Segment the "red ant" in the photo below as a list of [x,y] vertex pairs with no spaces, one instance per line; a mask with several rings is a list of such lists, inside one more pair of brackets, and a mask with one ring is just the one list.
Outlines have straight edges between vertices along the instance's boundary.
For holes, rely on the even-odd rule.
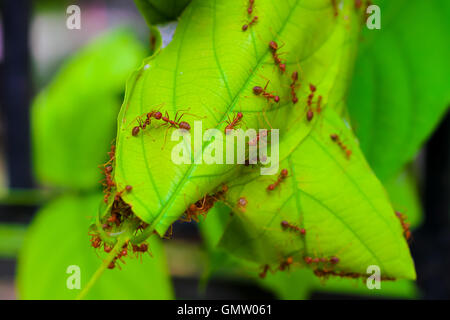
[[180,117],[177,118],[178,114],[178,110],[177,112],[175,115],[175,116],[174,120],[170,120],[170,119],[168,114],[166,110],[165,115],[161,119],[166,123],[162,125],[169,124],[169,128],[172,127],[174,127],[180,129],[190,130],[191,128],[188,122],[180,121],[184,114],[181,114]]
[[255,0],[249,0],[249,6],[247,10],[249,16],[250,15],[253,13],[253,8]]
[[270,269],[270,267],[267,263],[265,266],[264,264],[263,270],[259,275],[260,278],[263,279],[266,277],[267,273]]
[[266,91],[268,85],[270,81],[268,81],[265,86],[264,88],[263,88],[259,86],[255,86],[253,89],[253,93],[258,96],[261,95],[267,99],[269,102],[271,98],[272,99],[277,103],[280,101],[280,97],[267,92]]
[[121,222],[120,219],[121,215],[118,213],[114,212],[112,213],[111,214],[111,215],[107,220],[108,223],[115,223],[117,227],[118,226],[119,226]]
[[93,248],[94,247],[96,249],[100,247],[102,243],[102,241],[100,237],[92,235],[92,237],[90,241]]
[[258,20],[258,16],[254,16],[252,20],[247,23],[249,24],[244,24],[242,27],[242,31],[246,31],[249,27],[255,24]]
[[247,199],[244,197],[240,197],[242,198],[239,198],[238,202],[238,206],[241,210],[245,212],[246,209],[245,209],[248,203]]
[[289,257],[284,261],[280,264],[279,269],[279,270],[283,271],[287,268],[289,268],[289,267],[293,262],[293,257],[291,256]]
[[281,222],[281,225],[283,229],[289,229],[299,233],[302,235],[304,235],[306,234],[306,230],[297,226],[290,224],[287,220],[286,222],[285,220]]
[[277,50],[281,48],[283,45],[279,47],[278,48],[278,44],[274,41],[273,40],[269,42],[269,47],[272,52],[272,54],[275,64],[278,65],[279,69],[283,74],[286,70],[286,65],[280,58],[278,53],[277,55]]
[[277,180],[277,181],[272,184],[270,184],[267,188],[268,191],[273,191],[288,175],[288,170],[286,169],[282,169]]
[[397,217],[400,221],[404,232],[403,233],[404,236],[407,241],[410,241],[412,235],[410,229],[409,230],[410,224],[408,223],[406,223],[407,217],[406,215],[396,211],[395,213]]
[[111,145],[111,149],[110,150],[107,154],[108,154],[110,161],[109,159],[108,163],[112,163],[115,159],[115,155],[116,147],[113,143],[113,145]]
[[116,193],[115,197],[115,201],[119,201],[122,195],[125,191],[127,192],[131,192],[132,188],[132,186],[128,185],[121,191]]
[[110,253],[111,252],[113,248],[110,246],[106,244],[104,246],[104,250],[106,253]]
[[238,112],[231,121],[228,117],[227,123],[228,123],[226,127],[225,128],[225,133],[228,134],[228,130],[231,130],[242,121],[243,115],[241,112]]
[[339,146],[345,153],[349,160],[352,153],[352,152],[348,147],[344,145],[337,134],[331,134],[330,137],[332,140],[332,141],[336,142]]
[[140,131],[141,130],[145,130],[148,125],[150,125],[152,117],[157,120],[161,119],[162,117],[162,113],[158,111],[152,111],[146,114],[146,119],[144,120],[141,118],[144,116],[141,116],[137,118],[138,124],[138,126],[133,127],[132,131],[132,135],[135,136],[137,136]]
[[149,253],[149,248],[148,244],[144,243],[143,242],[140,246],[138,245],[134,245],[133,243],[132,248],[134,254],[135,252],[136,256],[140,256],[142,262],[142,254],[146,252],[151,256],[152,256],[150,252]]
[[[228,186],[223,185],[221,190],[212,195],[205,195],[203,199],[198,201],[194,204],[192,204],[188,207],[184,213],[184,218],[181,218],[182,221],[189,222],[193,221],[199,222],[198,216],[201,215],[205,217],[208,212],[214,205],[216,201],[222,200],[226,199],[223,197],[228,190]],[[245,198],[244,199],[246,202]]]
[[113,170],[113,168],[111,165],[107,165],[102,168],[100,167],[106,178],[101,181],[104,188],[103,192],[105,193],[104,200],[105,203],[107,203],[111,193],[111,188],[115,187],[115,183],[112,178],[111,174]]
[[293,104],[295,104],[299,101],[298,100],[297,96],[295,92],[296,87],[296,83],[298,80],[298,72],[296,71],[294,71],[291,77],[293,81],[292,82],[290,86],[291,90],[292,100]]
[[[312,107],[314,95],[316,90],[317,90],[316,86],[309,84],[310,92],[311,92],[309,96],[308,97],[307,105],[308,107],[307,116],[307,120],[310,121],[313,119],[314,113]],[[321,106],[322,96],[319,96],[319,97],[316,103],[317,105],[317,112],[320,113],[321,111]]]
[[185,212],[185,218],[180,219],[186,222],[190,222],[193,220],[197,222],[199,222],[198,216],[202,215],[202,216],[206,217],[206,214],[212,206],[211,201],[207,201],[207,200],[209,196],[207,194],[203,199],[203,201],[200,200],[190,205]]

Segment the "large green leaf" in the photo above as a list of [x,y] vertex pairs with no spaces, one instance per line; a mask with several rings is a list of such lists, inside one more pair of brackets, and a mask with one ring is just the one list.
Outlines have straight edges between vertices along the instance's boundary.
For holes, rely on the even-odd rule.
[[[66,283],[67,279],[70,275],[65,272],[70,265],[79,265],[81,272],[81,288],[82,290],[98,266],[101,260],[90,244],[87,232],[90,221],[90,215],[97,210],[101,195],[85,197],[66,196],[52,202],[39,211],[27,234],[18,262],[18,283],[19,297],[23,299],[73,299],[79,294],[81,290],[67,288]],[[172,299],[172,290],[163,249],[160,240],[153,236],[149,242],[154,257],[144,256],[141,263],[138,258],[125,258],[126,265],[122,265],[122,270],[107,270],[98,282],[88,293],[87,299]],[[100,251],[101,257],[106,255]]]
[[117,30],[94,41],[72,57],[65,64],[48,87],[41,92],[34,101],[32,108],[32,132],[35,170],[37,178],[41,183],[68,188],[81,188],[85,189],[94,187],[101,178],[100,170],[96,167],[107,159],[106,153],[114,137],[115,121],[123,93],[123,85],[133,69],[137,66],[146,53],[143,47],[130,31]]
[[[234,209],[234,216],[219,244],[234,255],[276,268],[289,256],[293,257],[295,266],[316,268],[315,264],[309,265],[305,263],[304,257],[326,257],[337,256],[341,261],[332,269],[337,272],[356,273],[364,277],[368,266],[375,265],[380,266],[382,277],[415,279],[415,271],[406,241],[403,237],[403,229],[389,201],[387,193],[367,164],[351,132],[332,109],[328,108],[323,113],[324,120],[321,126],[311,132],[279,166],[288,170],[289,176],[275,191],[267,191],[267,187],[275,179],[256,174],[233,181],[229,186],[229,203]],[[353,152],[349,160],[343,151],[329,136],[334,133],[339,133],[340,139]],[[306,230],[306,235],[302,236],[297,232],[289,232],[280,225],[283,220]],[[240,210],[236,205],[241,197],[245,197],[248,203],[245,210]]]
[[156,24],[173,20],[177,18],[186,7],[191,0],[134,0],[136,5],[144,17],[146,21],[149,26]]
[[364,153],[378,177],[383,180],[390,178],[399,172],[405,163],[411,161],[423,143],[438,123],[450,104],[450,84],[447,80],[450,67],[450,50],[448,38],[450,11],[450,4],[448,0],[425,1],[420,0],[406,1],[385,1],[379,1],[382,21],[381,30],[365,30],[363,36],[349,98],[349,111]]
[[[172,42],[158,54],[147,59],[128,83],[126,97],[119,116],[116,161],[114,176],[118,191],[128,185],[133,186],[133,191],[122,195],[123,199],[132,206],[134,213],[149,224],[148,235],[155,229],[161,236],[172,223],[180,217],[187,207],[240,173],[243,166],[207,164],[175,164],[171,159],[171,152],[175,142],[170,141],[171,130],[153,124],[134,138],[131,133],[133,126],[137,126],[137,117],[153,110],[166,111],[172,119],[177,111],[190,109],[184,119],[192,124],[195,119],[202,118],[203,129],[218,128],[223,131],[227,117],[233,117],[239,110],[244,116],[245,126],[252,128],[281,128],[285,134],[285,147],[282,153],[287,153],[309,133],[313,123],[319,121],[319,116],[310,124],[304,117],[310,82],[318,86],[317,94],[324,95],[323,103],[335,107],[340,106],[346,89],[346,82],[351,66],[360,18],[356,16],[353,5],[347,2],[338,18],[334,17],[333,9],[329,1],[304,2],[300,1],[257,1],[258,22],[244,32],[242,26],[248,18],[246,8],[241,1],[199,0],[191,3],[182,15]],[[287,64],[287,73],[282,75],[274,64],[268,45],[272,39],[284,45],[280,51]],[[270,104],[262,97],[255,96],[252,91],[253,86],[264,86],[270,78],[268,90],[276,92],[282,98],[279,104]],[[302,85],[298,91],[299,103],[293,106],[290,94],[291,73],[295,70],[299,72]],[[197,148],[191,159],[198,159],[199,153]],[[208,146],[209,142],[203,142],[202,151]],[[170,137],[165,141],[166,134]]]

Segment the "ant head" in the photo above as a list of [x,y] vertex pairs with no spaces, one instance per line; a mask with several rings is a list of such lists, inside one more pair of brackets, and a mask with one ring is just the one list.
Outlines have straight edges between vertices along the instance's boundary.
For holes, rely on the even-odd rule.
[[253,86],[253,91],[255,95],[260,95],[264,90],[263,88],[259,86],[255,86],[254,88]]
[[281,174],[281,176],[285,178],[285,176],[286,178],[288,174],[288,170],[286,169],[282,169]]
[[154,113],[153,116],[154,118],[158,120],[162,118],[162,113],[158,111]]
[[295,70],[292,74],[292,79],[293,81],[297,81],[298,79],[298,72],[296,71]]
[[309,87],[311,92],[315,92],[316,90],[316,86],[312,85],[314,84],[309,84]]
[[242,112],[238,112],[237,114],[237,118],[241,119],[242,117],[243,119],[243,115]]
[[278,44],[274,41],[273,40],[269,42],[269,47],[272,51],[276,51],[278,48]]

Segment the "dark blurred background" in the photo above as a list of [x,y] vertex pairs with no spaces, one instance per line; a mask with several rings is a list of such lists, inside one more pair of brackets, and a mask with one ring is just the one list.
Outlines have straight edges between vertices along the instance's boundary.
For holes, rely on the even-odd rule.
[[[71,31],[65,27],[66,15],[65,10],[70,3],[58,1],[2,0],[1,4],[0,31],[0,194],[12,189],[24,192],[31,192],[37,188],[33,180],[30,147],[30,105],[34,95],[49,82],[52,76],[66,57],[100,33],[120,24],[130,25],[143,40],[147,34],[147,26],[131,0],[79,1],[75,3],[83,7],[83,25],[81,30]],[[421,227],[413,232],[412,253],[416,265],[418,278],[417,284],[424,299],[450,299],[450,252],[449,197],[450,119],[448,114],[421,152],[415,164],[420,172],[420,190],[424,211],[424,222]],[[244,299],[249,298],[273,298],[271,294],[251,285],[226,281],[212,280],[203,294],[198,292],[198,279],[195,273],[180,274],[171,266],[177,298],[207,298],[211,299],[228,298]],[[35,202],[32,198],[27,205],[15,203],[14,199],[0,203],[0,224],[12,224],[22,226],[29,224],[40,203],[38,196]],[[14,281],[16,264],[14,256],[5,257],[0,255],[0,299],[15,299]],[[175,224],[176,238],[191,243],[200,242],[200,237],[195,224]],[[359,297],[334,294],[314,293],[311,298],[357,298]],[[6,236],[0,234],[0,241],[4,241]],[[21,241],[17,239],[18,247]]]

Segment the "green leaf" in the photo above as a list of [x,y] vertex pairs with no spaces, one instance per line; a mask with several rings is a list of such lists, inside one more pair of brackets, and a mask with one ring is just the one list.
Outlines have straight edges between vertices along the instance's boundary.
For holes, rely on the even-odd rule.
[[9,224],[0,224],[0,259],[5,257],[10,258],[16,257],[17,253],[22,245],[24,236],[26,229],[25,225]]
[[148,25],[150,26],[164,22],[175,20],[181,13],[186,7],[191,0],[133,0],[141,13],[144,17]]
[[[357,273],[363,277],[368,266],[375,265],[380,267],[382,277],[416,279],[414,265],[406,242],[403,236],[403,229],[389,201],[386,191],[370,169],[358,147],[353,135],[343,122],[330,107],[323,112],[323,123],[311,132],[279,166],[288,170],[289,176],[273,191],[268,191],[267,186],[274,182],[274,178],[254,174],[253,177],[245,177],[230,184],[229,199],[230,206],[234,208],[235,214],[220,242],[220,246],[229,252],[242,258],[255,261],[262,265],[269,264],[273,269],[279,267],[290,255],[294,260],[294,266],[316,268],[315,264],[306,264],[304,260],[305,256],[316,257],[327,257],[336,256],[341,260],[333,268],[336,272]],[[338,132],[340,141],[353,152],[349,160],[341,149],[329,136]],[[306,235],[302,236],[297,232],[291,232],[281,226],[282,220],[306,230]],[[242,196],[249,202],[245,208],[238,208],[237,203]]]
[[[97,255],[106,256],[103,252],[96,253],[91,246],[87,232],[90,221],[89,216],[97,210],[101,195],[85,197],[66,196],[52,202],[39,211],[28,232],[18,262],[18,282],[19,298],[24,299],[73,299],[79,294],[80,290],[67,288],[66,281],[70,275],[65,272],[70,265],[79,265],[81,272],[81,290],[103,260]],[[172,299],[173,295],[161,241],[155,237],[151,237],[149,244],[154,257],[143,256],[142,263],[137,258],[126,257],[122,270],[106,270],[102,277],[87,295],[87,299]]]
[[[199,0],[191,3],[183,13],[172,42],[158,54],[146,59],[142,66],[128,83],[126,97],[119,116],[116,159],[114,178],[119,191],[127,185],[133,186],[133,191],[122,195],[124,201],[131,205],[135,214],[150,225],[148,233],[155,229],[161,236],[183,213],[190,203],[194,203],[240,173],[242,166],[198,163],[176,165],[171,159],[171,152],[176,143],[169,140],[172,130],[153,123],[134,138],[131,133],[132,128],[137,125],[137,117],[153,110],[166,111],[172,120],[177,112],[188,112],[183,119],[191,124],[201,117],[203,129],[216,128],[223,132],[227,117],[232,117],[239,111],[244,114],[243,120],[247,128],[281,128],[290,134],[286,136],[286,152],[306,136],[312,127],[304,118],[310,82],[318,86],[317,94],[324,95],[323,103],[335,107],[339,106],[346,89],[345,82],[352,60],[359,19],[355,14],[352,5],[346,4],[339,19],[334,17],[333,9],[329,1],[305,4],[300,1],[257,1],[258,22],[243,33],[242,26],[249,17],[241,1],[213,1]],[[272,40],[284,45],[280,51],[287,64],[287,73],[282,75],[275,65],[268,44]],[[268,90],[278,93],[281,98],[280,104],[268,103],[262,96],[255,96],[252,90],[253,86],[264,86],[269,78],[270,82]],[[293,106],[290,94],[291,72],[298,70],[302,85],[298,91],[299,103]],[[200,150],[196,149],[191,155],[191,160],[199,159]],[[202,151],[208,146],[210,142],[203,142]]]
[[100,170],[96,167],[107,159],[107,152],[114,136],[115,121],[123,92],[123,84],[132,71],[139,63],[144,56],[145,52],[142,46],[130,31],[117,30],[96,40],[74,55],[61,69],[50,85],[39,94],[32,105],[32,131],[35,173],[41,183],[60,187],[86,189],[95,187],[101,178]]
[[349,96],[349,111],[364,153],[378,177],[384,181],[399,173],[404,164],[411,161],[438,123],[450,105],[450,86],[447,73],[450,68],[448,35],[450,16],[450,4],[447,0],[427,1],[413,0],[414,1],[378,1],[381,9],[381,30],[364,30],[362,41]]

